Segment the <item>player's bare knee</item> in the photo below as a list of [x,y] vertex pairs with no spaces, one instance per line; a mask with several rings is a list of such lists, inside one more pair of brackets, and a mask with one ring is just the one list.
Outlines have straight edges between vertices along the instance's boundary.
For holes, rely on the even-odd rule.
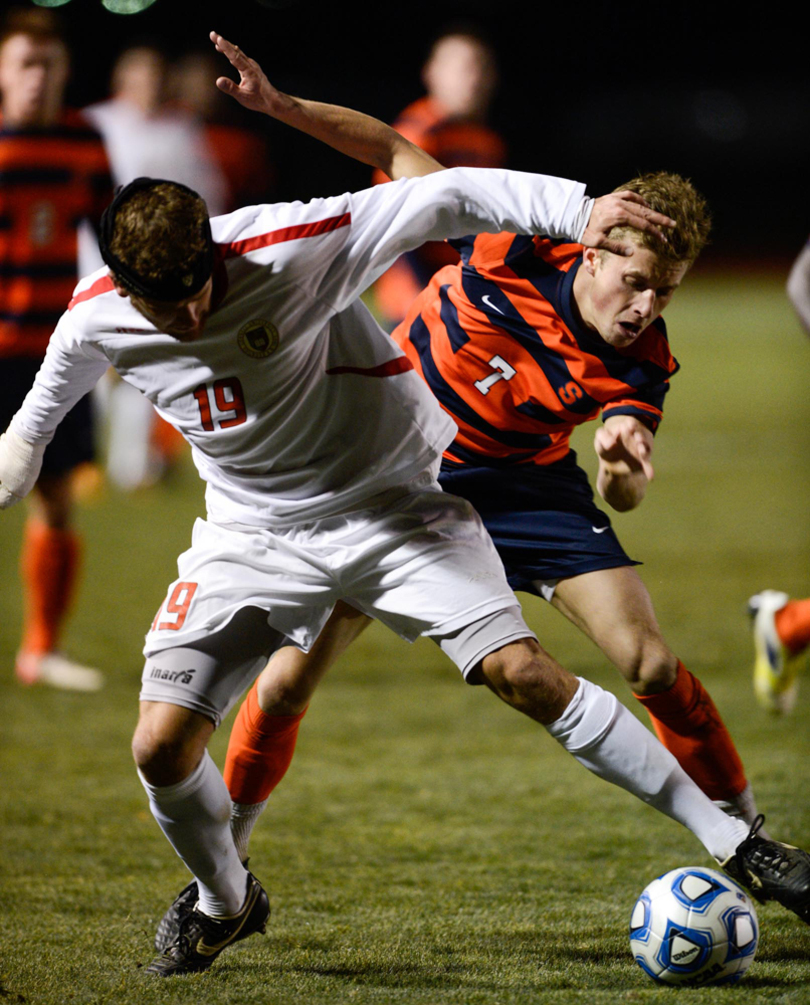
[[260,708],[268,715],[297,715],[307,707],[317,682],[311,683],[309,679],[274,670],[274,660],[257,680],[257,695]]
[[667,690],[676,682],[678,659],[664,645],[648,645],[639,647],[637,655],[627,668],[625,676],[634,693],[644,696]]
[[567,706],[576,689],[576,679],[555,662],[534,640],[528,639],[504,647],[486,657],[481,664],[481,675],[490,688],[507,703],[540,722],[547,723],[556,720]]
[[[199,764],[214,726],[201,716],[195,715],[193,720],[183,719],[182,715],[162,714],[158,711],[142,712],[132,740],[132,751],[135,762],[142,775],[150,784],[161,786],[176,784],[188,776]],[[177,709],[178,714],[186,710]]]

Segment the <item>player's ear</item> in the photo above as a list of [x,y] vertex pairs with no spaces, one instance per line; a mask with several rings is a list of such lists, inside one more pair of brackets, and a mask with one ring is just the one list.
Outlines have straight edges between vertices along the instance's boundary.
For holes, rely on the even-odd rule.
[[600,254],[599,250],[591,247],[585,247],[583,250],[583,267],[589,275],[594,276],[597,268],[597,264],[600,260]]
[[121,297],[129,297],[129,292],[121,285],[117,281],[114,274],[110,271],[108,271],[108,275],[112,281],[115,292]]

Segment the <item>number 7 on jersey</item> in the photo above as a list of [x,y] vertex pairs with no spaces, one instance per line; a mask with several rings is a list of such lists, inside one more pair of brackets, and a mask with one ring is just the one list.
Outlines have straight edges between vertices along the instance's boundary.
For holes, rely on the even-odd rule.
[[500,380],[511,380],[516,374],[516,370],[499,355],[494,355],[488,363],[496,372],[481,380],[475,382],[474,387],[483,395],[487,395],[494,384]]

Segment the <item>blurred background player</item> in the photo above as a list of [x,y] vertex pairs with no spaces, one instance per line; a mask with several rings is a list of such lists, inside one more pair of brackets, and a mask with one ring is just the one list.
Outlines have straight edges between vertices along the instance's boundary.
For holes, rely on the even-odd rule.
[[225,213],[240,207],[274,201],[275,174],[266,138],[240,116],[241,108],[228,100],[212,83],[221,71],[215,56],[206,50],[188,53],[172,66],[169,75],[169,92],[171,100],[181,110],[190,115],[203,131],[211,154],[223,177],[225,185]]
[[[139,44],[123,50],[115,62],[111,77],[111,98],[85,108],[85,114],[104,139],[116,185],[124,185],[141,176],[159,177],[184,183],[202,195],[212,215],[224,212],[228,204],[228,184],[210,148],[202,123],[188,111],[167,101],[167,62],[161,50],[152,44]],[[107,420],[107,476],[119,489],[132,490],[155,483],[170,469],[185,448],[181,436],[157,415],[148,399],[111,373],[99,386],[95,399]],[[81,237],[81,271],[84,276],[102,265],[94,235],[85,227]],[[215,90],[209,81],[208,90]]]
[[777,713],[788,713],[793,709],[798,693],[798,675],[802,656],[810,644],[810,599],[790,599],[786,592],[766,590],[749,598],[748,609],[753,621],[753,632],[755,649],[754,688],[758,701],[766,710]]
[[[111,196],[109,168],[101,138],[78,112],[62,107],[69,71],[69,54],[57,20],[48,10],[19,8],[7,12],[0,29],[0,271],[0,364],[3,392],[0,398],[0,426],[6,426],[28,391],[46,350],[49,337],[77,282],[77,225],[83,217],[95,225]],[[25,612],[22,639],[16,662],[16,675],[25,684],[40,682],[71,689],[96,690],[103,683],[99,671],[76,664],[57,652],[63,622],[75,591],[81,545],[73,523],[72,472],[93,459],[93,432],[90,400],[86,396],[74,407],[47,451],[25,526],[21,560]]]
[[[498,70],[494,51],[484,35],[472,24],[457,24],[444,30],[432,45],[422,71],[422,81],[427,93],[405,109],[393,124],[395,129],[446,167],[503,167],[506,163],[506,146],[500,136],[485,122],[498,82]],[[431,242],[401,257],[374,285],[375,306],[385,327],[391,330],[403,319],[411,303],[439,268],[458,261],[458,254],[446,243]],[[372,177],[376,184],[386,181],[388,176],[377,169]]]
[[[755,693],[761,705],[770,712],[786,713],[792,710],[796,700],[798,689],[798,673],[802,656],[810,644],[810,599],[790,599],[786,592],[766,590],[749,598],[748,607],[752,617],[755,652],[754,681]],[[810,242],[807,242],[793,264],[787,282],[787,293],[805,330],[810,334]]]

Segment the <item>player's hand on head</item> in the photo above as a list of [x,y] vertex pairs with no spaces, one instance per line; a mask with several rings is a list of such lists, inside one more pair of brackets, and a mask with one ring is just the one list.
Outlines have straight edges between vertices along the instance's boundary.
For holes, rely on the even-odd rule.
[[273,115],[275,107],[282,97],[281,93],[272,85],[258,63],[249,57],[238,47],[213,30],[209,36],[217,51],[225,55],[239,75],[239,83],[227,77],[217,78],[216,85],[219,90],[232,97],[248,109]]
[[590,218],[581,240],[583,245],[609,251],[622,256],[633,255],[634,245],[630,241],[610,238],[610,231],[615,227],[629,227],[639,231],[652,233],[666,241],[666,229],[674,227],[677,223],[669,217],[650,208],[642,197],[636,193],[627,190],[602,196],[595,199]]
[[642,471],[649,482],[654,478],[654,471],[651,461],[653,442],[653,436],[649,429],[632,416],[617,416],[610,419],[595,431],[594,448],[600,461],[613,467],[620,467],[628,474]]

